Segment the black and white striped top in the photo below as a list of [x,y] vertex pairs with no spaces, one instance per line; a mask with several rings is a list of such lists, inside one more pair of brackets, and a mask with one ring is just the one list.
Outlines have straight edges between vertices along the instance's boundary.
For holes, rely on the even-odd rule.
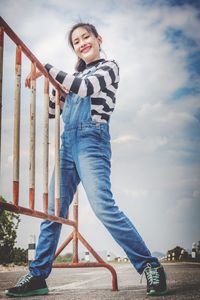
[[[92,120],[96,122],[104,123],[108,122],[113,111],[115,106],[115,95],[118,87],[119,79],[119,68],[116,62],[113,60],[100,59],[87,65],[86,69],[82,72],[78,72],[71,75],[62,71],[61,71],[49,64],[46,64],[45,67],[51,76],[56,80],[66,89],[82,97],[91,96],[91,112]],[[50,98],[50,113],[49,117],[51,118],[55,116],[55,103],[54,99],[55,93],[54,91],[53,94]],[[65,99],[61,98],[61,111],[63,106],[64,100]]]

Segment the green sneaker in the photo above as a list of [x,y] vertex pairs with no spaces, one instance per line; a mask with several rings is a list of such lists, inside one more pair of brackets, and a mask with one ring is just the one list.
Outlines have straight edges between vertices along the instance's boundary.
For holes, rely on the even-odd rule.
[[155,267],[153,267],[149,264],[147,264],[147,266],[144,270],[147,282],[147,295],[153,296],[164,295],[167,293],[167,289],[166,276],[163,266]]
[[49,291],[47,286],[46,283],[45,279],[44,279],[40,277],[35,277],[30,274],[26,274],[26,275],[20,278],[20,279],[14,287],[10,288],[7,290],[5,292],[6,295],[12,297],[26,297],[34,295],[43,295],[48,294]]

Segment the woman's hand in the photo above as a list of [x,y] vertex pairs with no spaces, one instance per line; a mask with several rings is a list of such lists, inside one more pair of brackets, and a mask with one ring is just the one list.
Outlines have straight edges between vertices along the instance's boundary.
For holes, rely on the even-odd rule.
[[[31,87],[31,83],[32,73],[31,71],[26,78],[25,83],[25,87],[31,88],[29,87]],[[41,75],[42,77],[42,73],[40,71],[36,71],[36,75],[35,79],[39,78]]]
[[[31,88],[29,87],[31,87],[31,83],[32,73],[31,71],[26,78],[25,83],[25,87]],[[58,82],[57,82],[61,89],[62,90],[61,95],[64,97],[66,97],[66,94],[70,93],[68,92],[70,91],[63,86],[63,85]],[[37,70],[36,73],[35,79],[39,78],[41,75],[42,77],[42,73],[41,72]]]

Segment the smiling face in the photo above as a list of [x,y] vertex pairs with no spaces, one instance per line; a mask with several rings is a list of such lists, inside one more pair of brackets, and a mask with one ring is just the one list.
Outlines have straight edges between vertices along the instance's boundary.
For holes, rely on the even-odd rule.
[[83,27],[78,27],[73,31],[72,36],[72,44],[75,52],[78,57],[85,61],[86,65],[100,58],[100,50],[99,50],[102,39],[99,35],[97,38],[94,34]]

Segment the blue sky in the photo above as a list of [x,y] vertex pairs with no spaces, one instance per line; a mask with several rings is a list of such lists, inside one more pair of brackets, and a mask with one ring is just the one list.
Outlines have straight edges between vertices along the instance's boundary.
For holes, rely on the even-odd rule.
[[[121,80],[117,97],[117,105],[111,121],[112,145],[112,190],[117,203],[133,222],[152,251],[156,250],[165,252],[177,245],[190,249],[192,243],[200,239],[199,231],[200,227],[199,213],[200,207],[200,157],[199,153],[200,147],[200,26],[199,1],[139,1],[133,0],[117,1],[105,0],[95,2],[91,0],[74,2],[61,0],[40,1],[18,0],[3,0],[0,5],[2,16],[42,63],[48,62],[67,72],[73,72],[76,59],[66,42],[66,34],[72,25],[81,19],[93,23],[103,38],[103,48],[108,58],[114,58],[119,63]],[[5,37],[3,129],[3,138],[7,137],[7,142],[3,143],[2,183],[1,192],[7,199],[11,199],[11,189],[6,188],[12,180],[12,134],[14,70],[14,45]],[[80,227],[82,232],[97,250],[111,250],[117,254],[123,253],[94,215],[89,206],[83,190],[80,186]],[[23,155],[21,159],[21,179],[20,200],[24,205],[27,201],[28,189],[28,135],[29,91],[24,88],[24,79],[30,68],[30,62],[23,56],[22,93],[21,151]],[[41,184],[42,118],[42,78],[37,81],[37,162],[36,166],[37,178],[37,207],[41,208],[42,190]],[[18,245],[26,247],[29,232],[39,234],[39,221],[23,217],[20,226],[18,238]],[[51,121],[50,152],[50,173],[53,167],[53,124]],[[61,241],[66,235],[63,231]]]

